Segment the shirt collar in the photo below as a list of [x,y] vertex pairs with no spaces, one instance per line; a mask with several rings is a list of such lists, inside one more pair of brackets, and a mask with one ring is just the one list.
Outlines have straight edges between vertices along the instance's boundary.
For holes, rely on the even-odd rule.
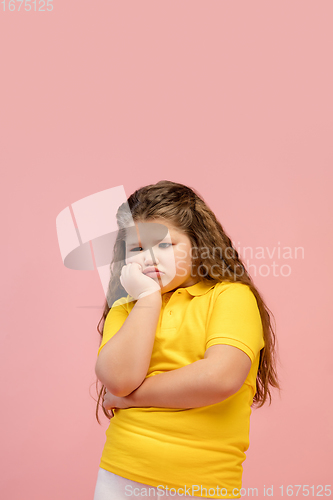
[[198,296],[202,295],[206,293],[212,288],[216,285],[216,282],[212,283],[207,283],[200,281],[199,282],[193,285],[188,287],[184,287],[185,290],[190,294],[194,296]]

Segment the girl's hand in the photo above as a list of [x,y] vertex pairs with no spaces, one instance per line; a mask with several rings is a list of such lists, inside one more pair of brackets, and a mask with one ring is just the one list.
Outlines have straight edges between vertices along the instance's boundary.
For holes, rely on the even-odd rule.
[[136,300],[144,296],[149,295],[153,293],[161,290],[159,284],[152,278],[142,273],[142,269],[141,265],[135,262],[133,262],[123,266],[121,273],[120,280],[121,284],[128,294]]
[[131,407],[131,405],[130,401],[128,397],[118,397],[114,395],[107,390],[106,391],[103,400],[103,405],[102,405],[105,409],[106,410],[112,410],[117,408],[124,409]]

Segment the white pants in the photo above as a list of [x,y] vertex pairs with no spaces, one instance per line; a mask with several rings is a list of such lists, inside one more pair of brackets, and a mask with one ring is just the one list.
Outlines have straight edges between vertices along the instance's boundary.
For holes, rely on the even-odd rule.
[[192,499],[199,500],[204,500],[204,497],[192,496],[181,494],[174,494],[175,490],[168,491],[168,496],[165,495],[161,496],[161,489],[159,490],[155,487],[134,481],[128,479],[101,468],[99,468],[96,486],[95,489],[94,500],[127,500],[139,498],[144,498],[147,500],[153,499],[162,500],[166,498],[180,500]]

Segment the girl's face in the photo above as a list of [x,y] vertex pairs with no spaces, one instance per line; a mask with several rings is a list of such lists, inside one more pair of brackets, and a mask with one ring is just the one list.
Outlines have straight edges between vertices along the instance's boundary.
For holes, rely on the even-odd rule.
[[[135,229],[133,226],[126,237],[126,264],[132,262],[136,262],[140,264],[142,268],[142,272],[159,283],[162,294],[180,287],[188,287],[198,282],[198,278],[191,276],[191,242],[187,235],[173,226],[163,219],[154,219],[139,224],[135,222]],[[149,269],[156,267],[158,271],[153,271]]]

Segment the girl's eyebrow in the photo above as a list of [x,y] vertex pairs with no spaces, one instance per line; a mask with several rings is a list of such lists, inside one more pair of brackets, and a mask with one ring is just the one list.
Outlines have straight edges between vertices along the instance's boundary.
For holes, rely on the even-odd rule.
[[137,246],[137,245],[141,246],[141,242],[126,242],[126,244],[128,247]]
[[[172,241],[173,237],[171,235],[167,235],[162,239],[158,239],[154,241],[154,247],[157,244],[162,242],[167,239]],[[134,241],[136,242],[131,241],[127,242],[126,240],[126,243],[128,247],[137,246],[137,245],[142,246],[141,241]]]

